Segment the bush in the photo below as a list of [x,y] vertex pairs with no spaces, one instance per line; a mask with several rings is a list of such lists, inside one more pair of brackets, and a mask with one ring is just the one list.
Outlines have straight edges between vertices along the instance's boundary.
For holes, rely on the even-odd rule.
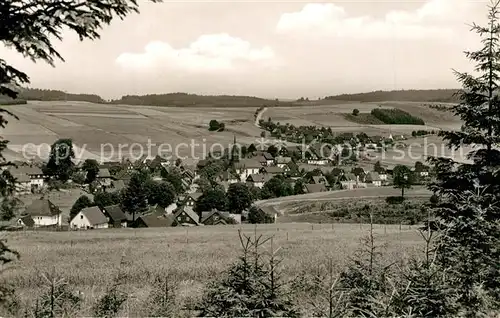
[[209,131],[217,131],[219,129],[220,125],[218,121],[213,119],[209,123]]
[[358,109],[354,109],[352,113],[353,116],[358,116],[359,114],[359,110]]
[[404,202],[405,198],[401,196],[390,196],[385,199],[387,204],[402,204]]
[[425,124],[423,120],[408,113],[399,109],[390,109],[376,108],[371,111],[372,115],[386,124],[402,124],[421,125]]

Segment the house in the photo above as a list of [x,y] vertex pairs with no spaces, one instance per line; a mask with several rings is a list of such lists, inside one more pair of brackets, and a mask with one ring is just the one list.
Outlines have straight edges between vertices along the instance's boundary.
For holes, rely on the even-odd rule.
[[312,165],[319,165],[324,166],[328,164],[329,162],[329,160],[324,158],[320,158],[316,157],[316,158],[309,159],[307,160],[307,164]]
[[35,226],[35,222],[34,221],[30,215],[25,215],[23,216],[22,216],[18,219],[17,224],[24,227],[28,227],[31,228]]
[[[36,166],[22,165],[23,166],[14,167],[10,168],[9,171],[13,177],[28,176],[30,181],[30,188],[35,191],[43,188],[44,184],[45,177],[41,169]],[[26,180],[26,178],[20,178]]]
[[274,163],[274,158],[271,154],[267,152],[263,152],[262,155],[264,157],[266,161],[266,165],[269,166],[273,165]]
[[345,173],[339,176],[339,180],[341,184],[344,189],[351,189],[358,188],[359,183],[360,185],[359,178],[360,177],[358,177],[352,173]]
[[[277,166],[265,166],[267,167],[262,167],[259,172],[259,173],[263,174],[267,174],[276,175],[283,174],[284,170],[284,168],[281,168]],[[288,166],[285,166],[285,167],[289,169]]]
[[232,172],[228,170],[229,171],[225,171],[220,174],[217,179],[221,182],[226,182],[229,184],[237,183],[240,182],[237,176],[233,175],[233,173]]
[[48,199],[41,198],[33,201],[26,209],[24,213],[32,218],[34,222],[34,227],[49,226],[62,226],[62,213],[60,209],[56,206]]
[[153,214],[145,214],[147,215],[142,215],[136,220],[135,225],[136,228],[151,228],[166,227],[170,227],[175,225],[175,220],[173,216],[173,215],[164,216],[160,216]]
[[236,172],[239,176],[239,180],[246,180],[249,175],[253,174],[257,174],[262,167],[262,164],[258,161],[253,159],[253,158],[251,159],[242,159],[239,161],[234,163],[234,167],[236,170]]
[[280,156],[275,158],[275,162],[276,166],[281,167],[279,168],[284,168],[288,163],[292,161],[292,158],[290,157],[284,157]]
[[127,218],[125,214],[122,210],[119,205],[110,205],[112,206],[107,206],[103,208],[103,212],[105,216],[109,219],[108,223],[109,227],[118,228],[122,228],[127,227]]
[[366,177],[365,180],[367,183],[374,184],[372,185],[378,187],[382,186],[382,180],[380,177],[379,173],[375,172],[369,172]]
[[115,192],[120,191],[125,188],[125,184],[124,180],[114,180],[110,183],[112,184],[106,189],[109,190],[111,192]]
[[70,222],[70,229],[104,229],[109,227],[109,220],[101,210],[96,206],[88,207],[83,209],[76,215],[73,218]]
[[323,176],[322,175],[320,176],[313,176],[312,179],[312,183],[315,184],[323,184],[327,187],[329,187],[330,186],[327,179]]
[[246,182],[258,188],[262,188],[266,182],[270,180],[273,176],[272,175],[264,174],[251,174],[246,180]]
[[107,168],[100,168],[99,171],[97,178],[97,181],[103,186],[107,187],[111,186],[111,185],[113,178]]
[[199,221],[199,217],[197,213],[195,212],[194,211],[192,207],[188,206],[181,206],[177,211],[173,216],[174,216],[175,222],[176,225],[187,226],[196,226],[200,225]]
[[195,192],[187,195],[184,201],[184,204],[190,207],[194,207],[198,199],[201,197],[203,193],[197,192]]
[[326,184],[320,183],[316,184],[305,184],[305,189],[306,193],[313,193],[324,192],[328,191],[325,185]]
[[261,207],[257,207],[257,208],[259,211],[264,213],[272,217],[274,221],[275,224],[278,217],[278,211],[272,206],[259,206]]
[[252,159],[257,161],[259,162],[261,166],[266,166],[267,164],[267,159],[262,155],[258,155],[252,158]]
[[14,184],[15,182],[15,193],[19,195],[31,193],[31,181],[29,176],[21,174],[22,175],[13,176],[15,179]]
[[215,209],[214,210],[205,212],[202,212],[202,214],[200,218],[200,223],[206,225],[214,225],[227,224],[230,220],[231,216],[229,212],[219,211]]

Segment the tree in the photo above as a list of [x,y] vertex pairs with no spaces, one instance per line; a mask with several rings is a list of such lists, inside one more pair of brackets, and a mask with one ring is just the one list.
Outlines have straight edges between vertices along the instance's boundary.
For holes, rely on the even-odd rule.
[[374,171],[378,173],[385,173],[386,171],[384,167],[383,169],[382,163],[381,165],[380,161],[377,161],[374,165]]
[[[76,32],[80,39],[99,39],[99,30],[106,24],[110,23],[114,17],[123,18],[131,12],[138,12],[137,1],[132,0],[114,1],[55,1],[41,0],[28,2],[19,0],[2,1],[0,13],[0,40],[2,44],[11,47],[24,56],[29,58],[33,61],[43,61],[53,66],[56,59],[64,61],[59,52],[54,48],[53,39],[62,40],[62,30]],[[0,58],[0,95],[5,95],[11,98],[17,98],[19,87],[30,83],[28,75],[9,64],[4,59]],[[14,180],[8,171],[3,171],[0,175],[0,189],[2,205],[12,202],[16,204],[17,200],[12,196],[15,188]],[[13,164],[6,160],[1,154],[8,144],[7,140],[0,138],[0,166],[5,167]],[[0,254],[2,257],[4,252],[13,252],[2,243],[0,247]],[[0,127],[4,129],[7,122],[4,116],[0,116]],[[0,108],[1,113],[17,118],[10,112]],[[1,288],[0,298],[4,297],[5,289]],[[69,178],[70,175],[61,174],[62,179]],[[157,0],[150,0],[154,2],[160,2]]]
[[70,220],[72,220],[74,216],[75,216],[83,209],[94,205],[93,203],[88,196],[84,195],[82,195],[76,200],[72,207],[70,211]]
[[85,182],[90,184],[91,183],[95,181],[99,173],[99,165],[97,161],[93,159],[86,159],[83,164],[82,166],[82,170],[86,172],[86,180]]
[[304,188],[304,181],[302,179],[298,179],[295,183],[294,188],[294,194],[296,195],[303,194],[305,193]]
[[54,177],[58,180],[64,182],[70,179],[72,173],[74,168],[74,164],[72,160],[75,156],[71,139],[59,139],[51,146],[51,150],[49,156],[49,160],[45,168],[45,172],[46,174]]
[[273,145],[271,145],[267,148],[267,152],[273,156],[274,157],[276,157],[278,153],[278,151],[279,151],[277,147]]
[[227,193],[227,199],[229,211],[233,213],[240,214],[243,212],[241,211],[248,209],[251,205],[253,201],[252,193],[251,193],[249,188],[246,184],[242,183],[234,183],[229,186]]
[[272,216],[266,213],[261,209],[257,208],[256,206],[252,206],[249,210],[248,217],[248,222],[252,224],[270,223],[274,223],[274,216]]
[[127,212],[131,213],[133,217],[133,221],[135,221],[135,215],[141,213],[146,210],[148,205],[147,198],[147,191],[145,186],[148,181],[150,176],[145,170],[141,170],[134,173],[132,175],[128,185],[125,189],[122,203],[123,207]]
[[250,144],[247,150],[248,153],[253,153],[257,151],[257,150],[256,146],[252,143],[253,144]]
[[227,207],[227,201],[225,193],[223,189],[216,188],[212,188],[202,194],[198,200],[195,205],[195,211],[199,213],[206,211],[211,211],[212,209],[216,209],[220,211],[225,211]]
[[220,125],[218,121],[214,119],[212,119],[209,123],[209,131],[217,131],[220,127]]
[[358,109],[354,109],[352,112],[353,117],[354,116],[358,116],[359,114],[359,110]]
[[171,183],[165,182],[160,182],[149,180],[146,184],[147,191],[148,195],[148,203],[152,205],[157,204],[163,208],[167,207],[175,201],[175,189]]
[[458,163],[449,158],[433,158],[429,161],[435,166],[436,181],[429,187],[438,197],[435,201],[437,206],[433,211],[442,235],[439,248],[441,252],[436,259],[451,277],[452,288],[455,292],[449,295],[450,299],[455,297],[463,310],[463,316],[485,316],[492,312],[497,312],[500,301],[500,275],[498,275],[498,261],[500,257],[500,228],[499,224],[500,216],[500,176],[499,172],[500,152],[496,147],[500,142],[500,119],[498,115],[500,104],[498,89],[500,82],[500,42],[499,1],[493,1],[489,9],[487,26],[472,25],[472,31],[478,34],[481,39],[481,46],[476,52],[465,52],[466,57],[474,64],[475,74],[454,72],[463,89],[457,92],[460,103],[452,108],[453,113],[461,118],[464,128],[460,131],[445,131],[439,132],[450,148],[477,146],[468,154],[473,163]]
[[411,188],[412,182],[413,182],[413,178],[411,170],[406,166],[402,165],[398,165],[394,168],[393,173],[393,183],[395,188],[400,188],[402,192],[401,191],[401,196],[404,197],[404,190],[407,189]]
[[288,181],[281,175],[275,176],[265,183],[262,189],[261,195],[263,199],[293,195],[293,189]]
[[101,209],[107,206],[120,204],[121,202],[121,198],[119,193],[117,192],[112,192],[98,191],[94,196],[94,203]]
[[168,170],[164,169],[161,170],[161,177],[164,179],[162,180],[169,183],[174,187],[176,194],[180,194],[184,191],[184,187],[182,181],[182,175],[180,170],[176,167],[177,168],[172,168]]
[[178,158],[177,158],[175,162],[175,166],[178,167],[180,167],[182,164],[182,159]]

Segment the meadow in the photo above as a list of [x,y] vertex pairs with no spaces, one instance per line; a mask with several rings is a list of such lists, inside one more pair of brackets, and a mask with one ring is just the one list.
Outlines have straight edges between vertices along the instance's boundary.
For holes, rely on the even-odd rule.
[[[120,316],[140,316],[151,288],[150,282],[154,277],[168,275],[177,286],[176,316],[190,316],[189,306],[199,299],[206,283],[217,278],[239,255],[240,247],[237,233],[238,229],[249,235],[273,236],[274,249],[280,247],[279,256],[283,259],[282,270],[285,280],[293,284],[301,284],[331,260],[336,272],[341,271],[360,244],[360,239],[369,233],[369,224],[324,224],[291,223],[285,224],[214,226],[190,228],[136,229],[100,230],[73,232],[41,232],[33,231],[7,233],[8,244],[22,254],[20,260],[12,263],[2,277],[15,285],[22,301],[31,302],[42,292],[44,283],[43,274],[54,274],[65,279],[71,287],[83,293],[84,303],[81,315],[88,315],[90,307],[109,285],[119,269],[126,275],[122,288],[130,295]],[[423,246],[414,226],[373,225],[378,244],[385,244],[383,251],[385,260],[404,259],[422,250]],[[309,293],[294,287],[296,302],[307,315]]]

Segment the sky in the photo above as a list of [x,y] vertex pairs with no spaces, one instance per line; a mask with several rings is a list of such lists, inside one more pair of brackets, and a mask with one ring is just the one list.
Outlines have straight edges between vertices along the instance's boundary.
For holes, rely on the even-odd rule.
[[12,50],[0,46],[0,57],[29,74],[32,87],[57,89],[75,93],[96,93],[107,99],[118,98],[123,95],[177,93],[249,95],[270,98],[322,97],[331,95],[379,90],[451,88],[459,87],[451,69],[470,71],[472,67],[462,52],[478,48],[479,40],[476,34],[470,32],[470,24],[474,22],[483,23],[486,17],[488,1],[455,0],[401,1],[327,1],[321,2],[291,1],[165,1],[157,4],[139,0],[141,12],[113,22],[102,30],[100,40],[80,42],[75,35],[65,32],[63,42],[56,42],[56,47],[66,60],[52,67],[41,62],[34,63]]

